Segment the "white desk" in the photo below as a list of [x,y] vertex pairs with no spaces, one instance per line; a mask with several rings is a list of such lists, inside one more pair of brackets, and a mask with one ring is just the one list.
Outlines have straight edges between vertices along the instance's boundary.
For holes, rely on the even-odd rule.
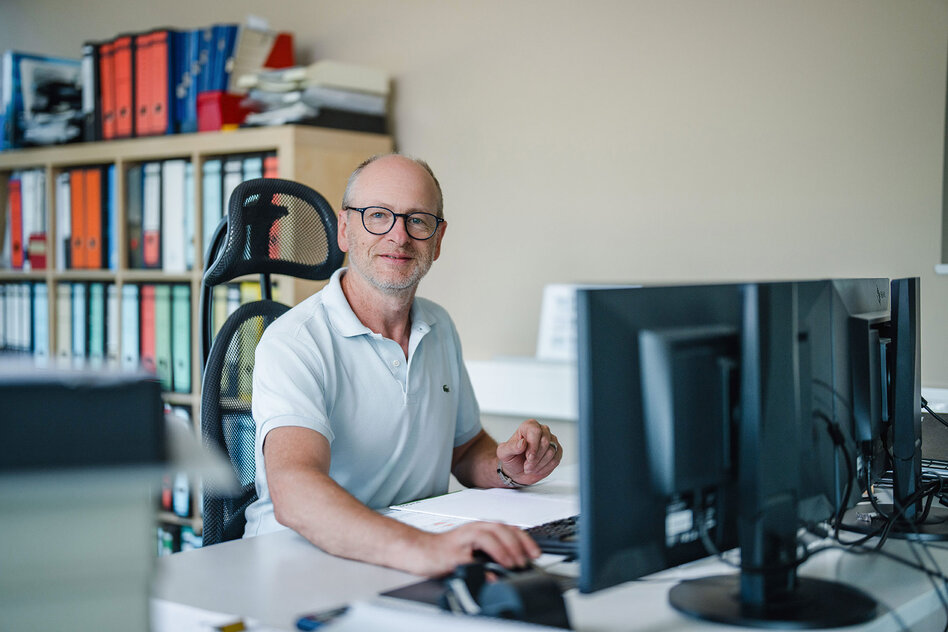
[[[241,615],[284,630],[294,630],[298,615],[324,610],[419,581],[419,577],[402,572],[334,557],[321,551],[293,532],[289,531],[216,545],[159,559],[153,596],[214,611]],[[866,625],[845,629],[857,632],[900,630],[943,630],[947,614],[930,581],[923,574],[876,555],[854,555],[835,550],[819,554],[802,566],[800,575],[840,580],[860,587],[878,600],[884,615]],[[718,560],[708,559],[590,595],[569,591],[565,597],[571,621],[576,630],[604,631],[613,630],[699,630],[720,631],[737,628],[693,621],[669,607],[666,593],[678,580],[733,571]],[[909,559],[915,559],[906,542],[890,541],[885,550]],[[934,557],[944,568],[948,568],[948,549],[929,549]]]

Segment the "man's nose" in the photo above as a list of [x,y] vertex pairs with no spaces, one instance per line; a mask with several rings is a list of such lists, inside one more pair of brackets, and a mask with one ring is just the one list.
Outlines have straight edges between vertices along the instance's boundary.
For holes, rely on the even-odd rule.
[[407,218],[402,216],[395,218],[395,222],[388,234],[392,240],[398,243],[407,243],[411,241],[411,238],[407,231]]

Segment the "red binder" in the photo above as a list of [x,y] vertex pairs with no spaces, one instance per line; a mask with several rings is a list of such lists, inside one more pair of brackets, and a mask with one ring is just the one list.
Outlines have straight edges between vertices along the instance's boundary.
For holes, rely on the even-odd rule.
[[134,58],[135,90],[135,128],[139,136],[148,135],[154,127],[151,120],[153,96],[153,58],[153,33],[142,33],[134,36]]
[[150,284],[141,285],[140,312],[140,357],[143,368],[151,374],[156,374],[155,316],[155,286]]
[[114,52],[114,41],[106,41],[99,44],[100,93],[99,98],[101,110],[101,137],[107,140],[116,138],[115,87]]
[[86,202],[85,185],[86,181],[84,169],[71,169],[70,173],[71,233],[71,261],[73,269],[82,269],[87,267],[86,246]]
[[115,138],[127,138],[135,135],[135,117],[133,47],[133,35],[119,35],[114,41],[114,49],[113,53],[114,67],[115,117]]
[[11,237],[11,264],[14,269],[22,269],[24,262],[24,251],[23,228],[22,189],[21,180],[17,178],[9,180],[9,199],[11,211],[10,223]]
[[85,169],[85,230],[86,236],[85,245],[85,268],[103,269],[103,260],[104,250],[102,246],[103,236],[103,177],[102,170],[97,167]]

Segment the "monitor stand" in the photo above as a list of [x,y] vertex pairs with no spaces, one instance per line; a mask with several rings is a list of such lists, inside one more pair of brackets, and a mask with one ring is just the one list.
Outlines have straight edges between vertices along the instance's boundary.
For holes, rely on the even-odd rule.
[[673,587],[669,594],[669,602],[676,610],[698,619],[745,627],[810,629],[819,628],[833,628],[860,624],[873,620],[877,615],[877,605],[875,600],[860,590],[842,583],[814,578],[796,577],[796,589],[767,598],[762,606],[741,601],[741,575],[737,573],[684,581]]

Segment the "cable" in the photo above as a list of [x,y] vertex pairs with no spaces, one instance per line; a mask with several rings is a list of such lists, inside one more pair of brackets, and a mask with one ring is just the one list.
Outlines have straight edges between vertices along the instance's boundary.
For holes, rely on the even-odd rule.
[[923,405],[924,410],[928,412],[931,416],[942,424],[948,427],[948,422],[930,408],[927,400],[923,397],[921,397],[922,407]]

